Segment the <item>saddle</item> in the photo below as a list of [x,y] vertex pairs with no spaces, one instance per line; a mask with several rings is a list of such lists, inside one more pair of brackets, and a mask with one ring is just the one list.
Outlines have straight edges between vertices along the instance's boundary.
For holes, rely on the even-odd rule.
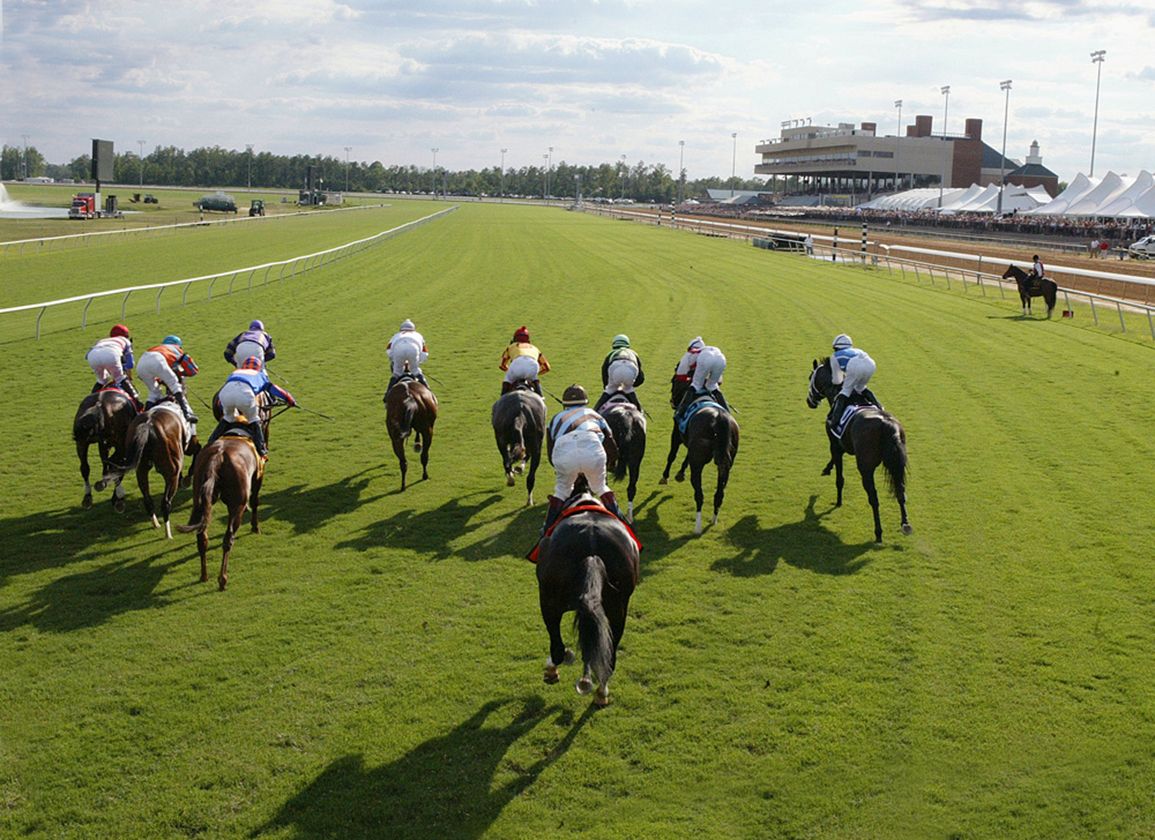
[[622,391],[616,391],[602,404],[602,408],[625,406],[640,411],[641,409]]
[[247,431],[237,428],[229,430],[226,434],[221,435],[217,440],[239,440],[244,442],[248,445],[254,456],[257,465],[256,476],[259,479],[263,477],[267,461],[261,457],[251,436]]
[[828,427],[832,435],[836,438],[840,440],[852,420],[862,412],[870,411],[881,415],[881,412],[873,404],[867,402],[863,403],[854,403],[847,405],[840,418],[837,419],[833,426]]
[[586,492],[582,492],[572,496],[565,501],[563,508],[555,520],[545,532],[539,541],[526,556],[531,562],[536,563],[538,560],[542,542],[550,537],[563,520],[578,513],[590,512],[610,517],[622,525],[640,553],[643,547],[632,527],[609,510],[597,498]]
[[181,429],[181,437],[182,451],[186,451],[192,436],[192,430],[180,407],[170,398],[166,398],[152,406],[148,411],[150,414],[155,411],[161,411],[169,413],[178,419]]
[[143,406],[128,392],[112,382],[102,386],[98,385],[92,389],[92,393],[99,393],[107,391],[122,394],[134,408],[139,415],[143,410]]
[[701,410],[708,407],[714,407],[725,412],[726,408],[713,399],[708,393],[697,398],[689,405],[681,416],[677,418],[677,423],[680,434],[684,435],[692,418]]

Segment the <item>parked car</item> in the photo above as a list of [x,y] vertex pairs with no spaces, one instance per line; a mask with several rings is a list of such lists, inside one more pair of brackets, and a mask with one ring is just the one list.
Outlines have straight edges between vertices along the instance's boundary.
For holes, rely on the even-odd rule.
[[1155,257],[1155,235],[1150,235],[1140,239],[1128,247],[1128,254],[1133,258],[1145,259]]

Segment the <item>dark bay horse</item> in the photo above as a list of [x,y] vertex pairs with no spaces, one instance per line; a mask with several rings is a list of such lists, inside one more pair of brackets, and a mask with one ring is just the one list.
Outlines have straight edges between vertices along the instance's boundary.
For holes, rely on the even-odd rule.
[[[702,510],[704,499],[702,476],[704,466],[713,459],[717,469],[717,479],[715,491],[712,524],[716,524],[729,476],[739,446],[739,426],[730,413],[715,404],[698,409],[688,423],[684,435],[679,429],[676,417],[671,437],[671,445],[665,469],[659,483],[666,484],[680,445],[687,446],[687,454],[674,479],[684,481],[685,471],[689,466],[696,505],[695,535],[702,534]],[[672,384],[671,404],[678,405],[688,385],[675,380]]]
[[[821,474],[827,475],[835,468],[837,495],[836,507],[842,505],[844,480],[843,475],[843,454],[855,455],[862,483],[872,508],[876,542],[882,541],[878,494],[874,477],[875,471],[880,464],[884,466],[890,487],[900,507],[902,532],[909,535],[912,531],[905,505],[905,489],[907,466],[906,438],[903,426],[891,413],[870,406],[856,414],[848,423],[840,440],[827,428],[831,459]],[[807,405],[814,410],[824,398],[830,405],[840,389],[832,380],[829,357],[814,361],[809,379]]]
[[[579,694],[588,694],[596,681],[595,705],[604,706],[609,704],[609,682],[615,670],[617,649],[625,629],[629,600],[639,580],[639,549],[630,533],[618,519],[606,512],[586,511],[571,514],[560,519],[550,535],[541,540],[537,563],[540,609],[550,639],[550,653],[544,671],[544,681],[550,685],[559,681],[558,666],[574,662],[573,652],[565,647],[560,630],[562,614],[575,610],[575,623],[584,666],[583,674],[575,686]],[[580,505],[602,506],[592,495],[584,494],[570,501]]]
[[88,452],[90,445],[97,444],[102,463],[102,477],[96,484],[96,490],[103,490],[109,483],[114,484],[113,497],[113,508],[121,513],[125,508],[124,498],[125,492],[121,483],[122,475],[117,473],[116,464],[123,460],[128,428],[137,413],[134,403],[126,393],[116,388],[106,388],[88,395],[81,401],[75,416],[72,431],[85,488],[82,506],[87,508],[92,506],[92,490]]
[[128,429],[125,461],[118,472],[125,473],[135,470],[145,509],[150,516],[154,528],[160,527],[149,485],[149,473],[154,467],[165,481],[160,507],[167,538],[172,539],[170,519],[173,499],[180,485],[188,486],[192,477],[191,465],[188,476],[182,477],[185,454],[195,459],[201,447],[196,435],[185,425],[180,407],[173,401],[166,400],[134,418]]
[[526,506],[532,506],[536,472],[539,465],[546,426],[546,407],[544,399],[533,391],[529,382],[522,380],[515,384],[514,389],[501,396],[493,405],[491,419],[497,447],[502,458],[508,486],[514,486],[516,474],[524,471],[528,461],[528,470],[526,478],[527,499]]
[[406,440],[414,432],[413,450],[420,455],[423,480],[428,479],[427,467],[434,424],[437,418],[438,404],[436,397],[428,387],[414,378],[407,376],[402,378],[389,389],[383,398],[386,408],[386,425],[394,452],[398,459],[401,473],[401,490],[406,489],[407,461],[405,451]]
[[250,438],[237,435],[225,435],[202,449],[197,456],[193,466],[193,506],[188,524],[177,527],[183,533],[196,532],[201,568],[200,582],[208,581],[207,564],[208,530],[211,520],[213,503],[219,499],[224,501],[228,509],[228,521],[223,540],[223,552],[218,581],[220,591],[226,589],[229,557],[246,510],[251,505],[251,529],[255,534],[260,532],[258,512],[260,487],[263,481],[263,465]]
[[1014,279],[1017,284],[1024,315],[1031,315],[1031,307],[1030,298],[1035,297],[1043,297],[1047,307],[1047,318],[1051,318],[1053,310],[1056,304],[1058,287],[1055,282],[1045,277],[1041,278],[1034,278],[1027,272],[1011,263],[1001,279]]
[[618,449],[618,456],[613,472],[614,480],[621,481],[628,473],[629,479],[627,492],[628,496],[626,519],[632,523],[634,510],[633,506],[641,462],[645,454],[647,425],[643,412],[624,397],[612,397],[601,407],[600,412],[610,427]]

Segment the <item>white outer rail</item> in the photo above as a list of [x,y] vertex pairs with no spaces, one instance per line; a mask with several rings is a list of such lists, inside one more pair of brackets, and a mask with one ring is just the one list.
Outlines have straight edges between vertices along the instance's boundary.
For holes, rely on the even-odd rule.
[[93,300],[121,295],[121,319],[125,319],[128,300],[134,292],[156,290],[155,307],[159,314],[162,293],[170,287],[183,286],[182,305],[187,303],[188,291],[194,283],[208,281],[207,299],[211,300],[215,283],[222,278],[230,277],[226,294],[231,294],[238,276],[247,274],[247,288],[252,289],[254,275],[264,270],[262,285],[267,284],[272,269],[280,267],[276,280],[284,280],[286,268],[291,266],[290,277],[325,265],[434,220],[457,209],[456,205],[432,214],[373,235],[322,251],[278,261],[180,280],[103,291],[61,299],[0,309],[0,316],[23,312],[39,310],[36,319],[36,339],[40,338],[42,316],[50,308],[84,301],[81,320],[82,328],[87,326],[87,314]]

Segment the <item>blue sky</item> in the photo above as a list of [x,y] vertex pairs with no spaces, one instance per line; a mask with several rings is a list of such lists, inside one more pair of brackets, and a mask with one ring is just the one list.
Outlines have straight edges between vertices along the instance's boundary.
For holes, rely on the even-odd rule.
[[1155,6],[1085,0],[883,0],[807,3],[662,0],[399,0],[392,2],[317,0],[180,0],[0,0],[1,142],[20,146],[24,134],[53,163],[89,152],[91,137],[113,139],[118,150],[205,146],[328,155],[356,160],[431,166],[436,146],[438,164],[454,169],[497,166],[506,147],[506,166],[541,165],[551,145],[553,162],[584,164],[621,160],[678,167],[680,139],[689,177],[753,175],[756,142],[777,135],[784,120],[809,118],[816,124],[875,121],[886,135],[899,128],[894,100],[903,99],[903,124],[929,113],[940,130],[945,102],[939,87],[951,85],[947,130],[961,133],[965,117],[984,119],[984,139],[998,150],[1002,141],[1004,95],[998,81],[1012,78],[1007,155],[1022,160],[1032,139],[1039,141],[1044,163],[1066,181],[1089,168],[1096,76],[1089,52],[1104,48],[1095,173],[1155,171]]

